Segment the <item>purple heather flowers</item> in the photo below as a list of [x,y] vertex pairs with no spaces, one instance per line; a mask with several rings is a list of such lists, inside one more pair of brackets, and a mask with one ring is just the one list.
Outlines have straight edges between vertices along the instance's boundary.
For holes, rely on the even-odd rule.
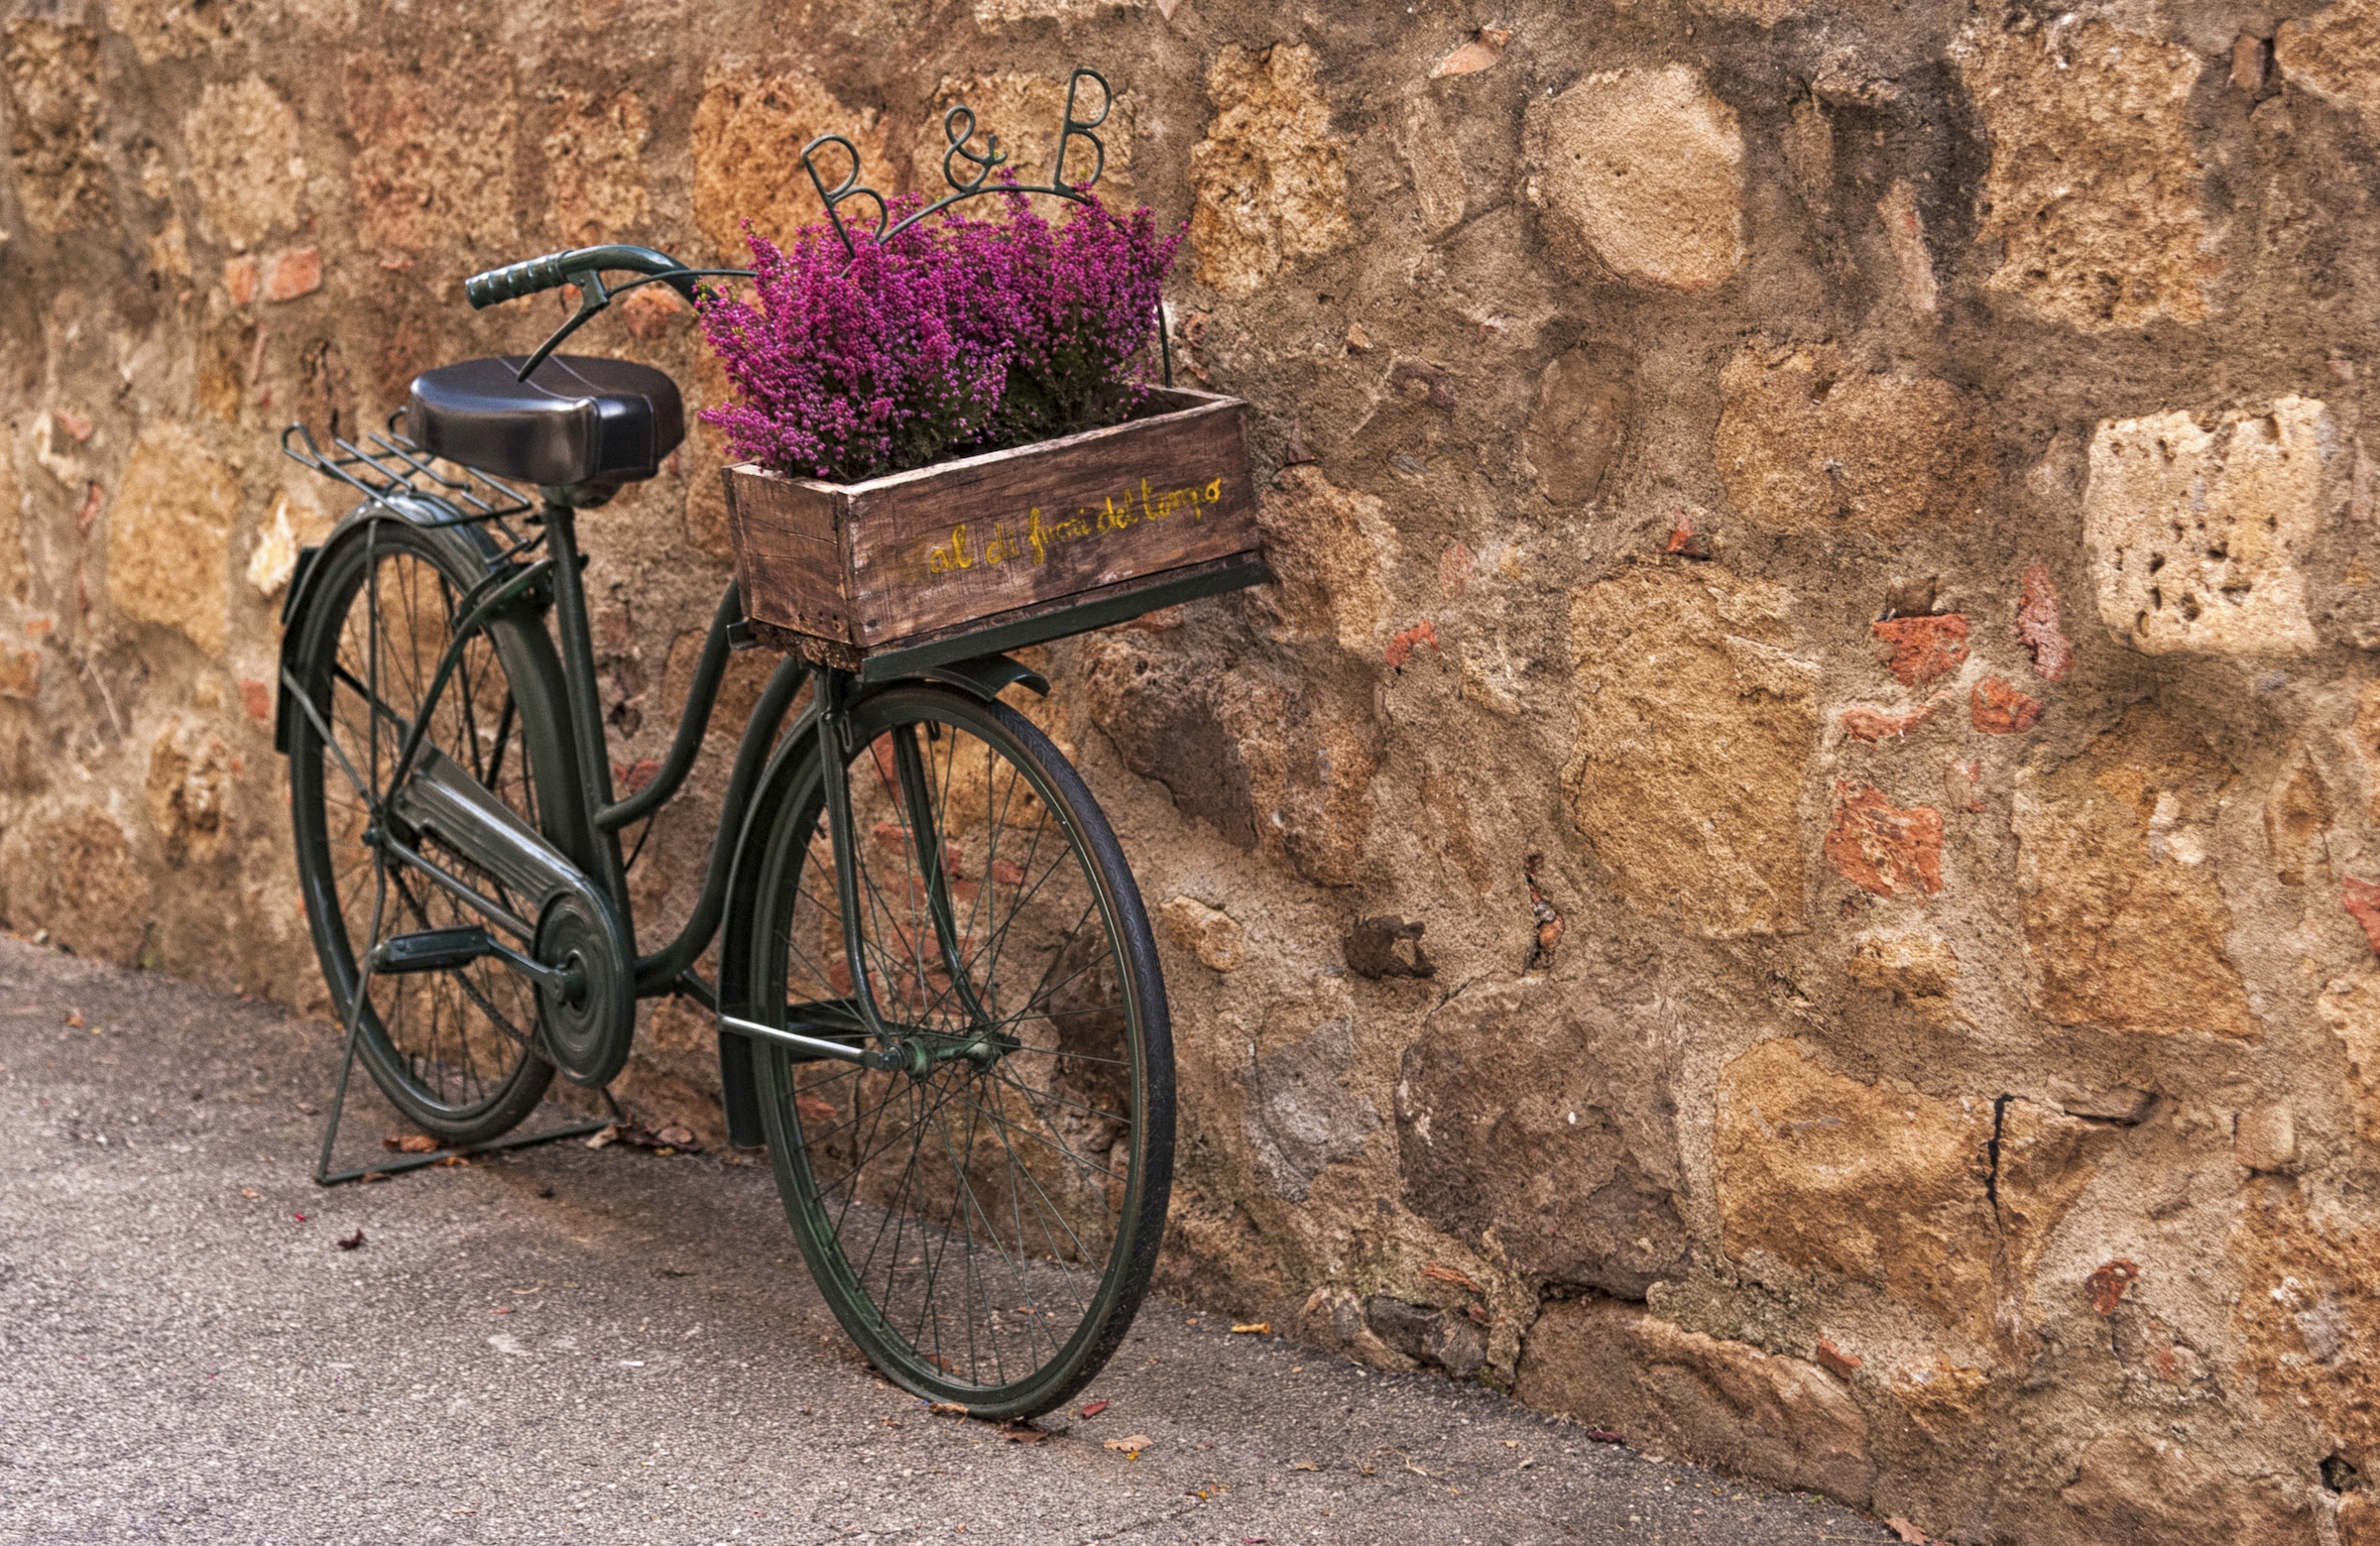
[[[998,219],[947,212],[880,243],[855,230],[853,254],[826,224],[806,227],[787,251],[748,231],[756,273],[751,299],[714,295],[700,308],[706,335],[738,392],[738,401],[700,416],[726,432],[733,453],[784,474],[850,482],[1117,422],[1129,414],[1139,396],[1132,369],[1149,345],[1163,281],[1182,234],[1160,235],[1146,207],[1120,218],[1088,194],[1053,226],[1017,194],[1004,198]],[[893,223],[920,206],[912,196],[892,203]]]

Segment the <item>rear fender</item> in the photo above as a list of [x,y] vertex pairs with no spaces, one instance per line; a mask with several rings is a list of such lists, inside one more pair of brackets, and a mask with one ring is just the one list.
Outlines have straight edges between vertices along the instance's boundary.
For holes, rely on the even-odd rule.
[[[717,1003],[720,1014],[756,1018],[754,997],[760,963],[752,923],[760,875],[766,857],[760,852],[784,806],[815,781],[817,766],[816,706],[806,709],[783,736],[756,787],[736,836],[722,925]],[[761,1044],[721,1029],[719,1036],[722,1094],[731,1144],[751,1147],[765,1141],[756,1064]]]
[[398,494],[367,502],[341,520],[321,544],[300,549],[281,612],[282,640],[278,659],[283,675],[276,681],[275,750],[287,757],[292,719],[296,709],[286,682],[287,669],[296,663],[291,654],[296,639],[303,632],[298,625],[312,601],[314,580],[323,572],[322,555],[343,544],[368,539],[370,530],[381,523],[400,522],[429,533],[466,564],[492,568],[500,561],[498,545],[482,524],[459,525],[451,508],[434,500]]

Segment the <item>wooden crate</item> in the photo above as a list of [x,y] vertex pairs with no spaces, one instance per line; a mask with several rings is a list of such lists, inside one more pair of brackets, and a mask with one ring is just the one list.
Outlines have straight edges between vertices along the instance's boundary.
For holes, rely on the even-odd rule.
[[724,469],[729,517],[746,613],[761,641],[873,677],[1061,637],[1196,596],[1265,581],[1241,400],[1178,389],[1151,389],[1138,416],[1118,425],[847,485],[782,476],[748,464]]

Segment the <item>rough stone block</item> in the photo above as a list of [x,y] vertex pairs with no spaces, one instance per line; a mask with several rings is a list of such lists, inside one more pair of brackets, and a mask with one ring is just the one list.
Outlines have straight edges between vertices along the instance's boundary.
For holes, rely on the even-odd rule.
[[1202,964],[1219,973],[1229,973],[1245,963],[1247,952],[1242,926],[1226,912],[1209,906],[1186,895],[1177,895],[1165,903],[1159,913],[1173,939],[1183,948],[1192,952]]
[[1602,1298],[1551,1303],[1527,1334],[1517,1370],[1515,1393],[1530,1406],[1569,1414],[1585,1424],[1619,1431],[1632,1445],[1798,1490],[1817,1490],[1855,1506],[1866,1505],[1875,1477],[1866,1421],[1848,1392],[1812,1363],[1683,1329],[1637,1307]]
[[1962,967],[1952,945],[1934,935],[1895,930],[1875,930],[1859,935],[1844,965],[1850,980],[1862,987],[1891,994],[1928,1023],[1946,1025],[1958,1022],[1957,998]]
[[297,114],[285,100],[257,74],[236,81],[208,83],[181,126],[203,230],[242,252],[298,225],[307,173],[300,152]]
[[1957,671],[1968,657],[1969,621],[1960,613],[1889,618],[1870,624],[1870,634],[1882,648],[1880,652],[1885,668],[1906,687],[1923,688],[1943,676]]
[[1689,64],[1593,73],[1530,112],[1526,132],[1530,201],[1541,210],[1551,255],[1577,278],[1592,280],[1613,275],[1632,284],[1688,292],[1709,291],[1732,277],[1746,256],[1742,203],[1743,144],[1736,116]]
[[210,656],[221,657],[226,646],[229,603],[228,537],[240,506],[240,487],[234,475],[196,435],[171,420],[159,419],[137,441],[109,515],[107,586],[109,598],[122,618],[176,628]]
[[360,55],[350,58],[343,72],[347,128],[357,147],[348,171],[364,244],[377,255],[417,253],[459,246],[490,265],[515,257],[518,240],[514,193],[518,114],[509,55],[491,50],[469,56],[463,64],[439,71],[411,68],[395,59]]
[[2202,739],[2152,706],[2140,705],[2078,756],[2052,769],[2028,768],[2015,778],[2014,823],[2019,843],[2019,891],[2035,1011],[2061,1023],[2160,1035],[2192,1030],[2251,1039],[2261,1034],[2226,944],[2233,920],[2208,859],[2212,821],[2233,772]]
[[260,290],[263,299],[270,302],[286,302],[314,293],[321,288],[323,268],[321,254],[317,247],[307,246],[277,251],[267,261]]
[[223,850],[228,836],[228,813],[233,758],[222,739],[191,723],[178,720],[161,731],[152,745],[146,790],[150,820],[169,866],[210,860]]
[[1304,1202],[1315,1179],[1331,1164],[1359,1153],[1382,1123],[1373,1101],[1348,1087],[1354,1052],[1353,1022],[1343,999],[1327,995],[1315,1003],[1278,1006],[1265,1021],[1267,1036],[1304,1031],[1297,1039],[1256,1059],[1250,1075],[1248,1126],[1250,1143],[1275,1194],[1289,1201]]
[[1940,1437],[1980,1417],[1989,1380],[1982,1368],[1961,1365],[1938,1353],[1931,1357],[1895,1365],[1885,1376],[1886,1388],[1921,1429]]
[[1532,1277],[1639,1298],[1654,1281],[1681,1271],[1689,1244],[1675,1194],[1682,1173],[1671,1117],[1664,1106],[1629,1088],[1624,1068],[1644,1055],[1618,1016],[1574,989],[1557,989],[1540,978],[1461,994],[1429,1017],[1400,1063],[1396,1104],[1398,1152],[1408,1208],[1479,1248],[1491,1234],[1513,1266]]
[[1440,1368],[1456,1378],[1470,1378],[1486,1363],[1487,1341],[1485,1332],[1467,1317],[1453,1311],[1435,1310],[1386,1296],[1374,1296],[1364,1304],[1367,1327],[1385,1345],[1423,1367]]
[[1942,823],[1940,811],[1930,807],[1899,808],[1871,784],[1838,782],[1832,819],[1823,848],[1829,863],[1847,880],[1876,895],[1889,896],[1909,892],[1931,896],[1944,889],[1941,869]]
[[2233,1305],[2231,1329],[2240,1350],[2233,1377],[2254,1380],[2260,1405],[2268,1412],[2293,1410],[2317,1424],[2349,1463],[2369,1477],[2380,1464],[2380,1231],[2344,1197],[2315,1199],[2305,1184],[2285,1175],[2252,1179],[2235,1214],[2225,1251],[2241,1292]]
[[39,650],[0,643],[0,696],[36,703],[39,699],[43,656]]
[[2304,888],[2310,871],[2327,863],[2325,835],[2335,817],[2327,787],[2313,760],[2301,755],[2292,761],[2267,799],[2264,814],[2267,853],[2277,878],[2285,887]]
[[[649,114],[642,96],[631,88],[600,96],[590,91],[563,89],[554,96],[548,130],[540,143],[550,183],[547,223],[557,239],[574,246],[639,238],[647,226],[651,201],[643,155],[651,136]],[[662,298],[656,289],[637,295]]]
[[1899,269],[1903,297],[1913,312],[1930,317],[1937,309],[1939,292],[1916,189],[1906,178],[1896,179],[1876,206]]
[[2380,8],[2370,0],[2338,0],[2312,15],[2284,22],[2272,37],[2273,63],[2289,83],[2359,115],[2367,134],[2380,134]]
[[[728,64],[711,69],[690,130],[695,221],[715,257],[741,265],[749,256],[741,226],[749,218],[756,233],[783,247],[801,226],[822,217],[801,159],[803,148],[819,135],[839,135],[856,147],[861,159],[861,181],[875,184],[885,164],[890,128],[876,108],[850,108],[811,75],[793,72],[764,75],[748,66]],[[846,159],[837,147],[824,147],[819,154],[820,175],[834,187],[844,174]],[[873,218],[864,201],[846,213]]]
[[1331,106],[1320,84],[1320,58],[1311,46],[1279,44],[1252,55],[1234,44],[1223,47],[1208,74],[1208,94],[1215,110],[1205,138],[1192,148],[1190,166],[1194,196],[1190,235],[1196,281],[1233,299],[1251,296],[1295,261],[1320,256],[1344,246],[1352,238],[1345,146],[1331,131]]
[[2229,412],[2205,428],[2184,412],[2100,423],[2091,441],[2083,517],[2096,578],[2100,619],[2120,639],[2148,654],[2182,652],[2243,655],[2306,654],[2317,648],[2298,559],[2315,538],[2323,510],[2324,468],[2336,453],[2335,431],[2321,402],[2283,397],[2265,413]]
[[2072,643],[2063,630],[2058,591],[2047,564],[2038,562],[2028,566],[2022,575],[2020,603],[2014,627],[2015,639],[2032,656],[2034,675],[2051,683],[2063,680],[2072,670],[2074,660]]
[[2093,1441],[2081,1456],[2075,1481],[2060,1493],[2067,1514],[2050,1527],[2079,1542],[2221,1541],[2226,1546],[2313,1546],[2320,1538],[2314,1509],[2305,1497],[2233,1472],[2214,1459],[2185,1448],[2165,1437],[2112,1432]]
[[1714,565],[1645,565],[1576,590],[1571,596],[1571,648],[1579,716],[1577,748],[1562,776],[1569,817],[1612,874],[1613,889],[1641,910],[1709,937],[1797,932],[1804,926],[1804,881],[1797,808],[1820,723],[1815,694],[1820,668],[1799,654],[1788,592],[1765,580],[1741,578]]
[[1632,393],[1624,372],[1615,371],[1609,361],[1586,349],[1574,349],[1554,359],[1539,377],[1536,404],[1528,424],[1526,451],[1545,496],[1559,506],[1592,503],[1618,451],[1630,411]]
[[2333,980],[2315,1004],[2319,1019],[2339,1042],[2344,1054],[2347,1076],[2346,1089],[2359,1135],[2367,1142],[2380,1144],[2380,977],[2365,976]]
[[1735,508],[1763,526],[1786,532],[1855,532],[1884,536],[1923,520],[1954,526],[1966,520],[1996,475],[1989,424],[1981,406],[1945,381],[1859,370],[1834,344],[1781,348],[1759,341],[1734,357],[1722,372],[1723,410],[1712,447],[1715,464]]
[[2297,1137],[2294,1114],[2286,1103],[2266,1102],[2241,1110],[2234,1121],[2233,1139],[2234,1157],[2242,1167],[2255,1171],[2278,1171],[2286,1169],[2297,1156]]
[[136,964],[155,912],[155,891],[135,861],[130,838],[121,825],[103,809],[87,804],[38,826],[11,831],[1,852],[8,922],[21,931],[47,927],[55,939],[76,952],[125,965]]
[[0,64],[4,64],[10,123],[9,151],[17,181],[17,195],[28,223],[37,231],[55,233],[109,219],[113,209],[102,139],[107,122],[107,102],[101,88],[100,37],[90,27],[22,15],[0,27]]
[[1259,500],[1257,519],[1265,540],[1266,558],[1278,586],[1263,593],[1280,617],[1283,639],[1330,638],[1352,653],[1371,656],[1389,621],[1393,603],[1386,582],[1402,550],[1381,499],[1336,486],[1310,463],[1287,467],[1276,475]]
[[2043,713],[2043,704],[1995,674],[1978,679],[1970,693],[1970,718],[1975,729],[1983,734],[2000,735],[2022,734],[2034,727]]
[[2200,323],[2211,313],[2205,287],[2224,271],[2211,247],[2188,103],[2205,63],[2187,48],[2095,21],[2048,26],[2027,17],[2027,26],[2004,29],[1994,20],[1969,37],[1962,60],[1968,93],[1981,111],[1992,160],[1982,190],[1984,216],[1977,239],[2002,242],[2004,257],[1985,289],[2017,299],[2048,319],[2089,331],[2139,327],[2162,318]]
[[1938,1099],[1897,1083],[1865,1084],[1827,1069],[1793,1040],[1764,1040],[1726,1064],[1721,1073],[1716,1150],[1718,1195],[1725,1248],[1737,1258],[1763,1250],[1795,1265],[1869,1282],[1983,1343],[1992,1340],[1998,1253],[1997,1224],[1986,1186],[1994,1125],[1991,1101]]

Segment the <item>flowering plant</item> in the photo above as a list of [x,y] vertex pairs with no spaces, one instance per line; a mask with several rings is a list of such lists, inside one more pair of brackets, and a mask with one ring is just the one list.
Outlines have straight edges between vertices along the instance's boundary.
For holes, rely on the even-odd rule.
[[[714,294],[701,303],[702,325],[739,397],[700,416],[726,432],[733,453],[782,473],[849,482],[1116,422],[1129,414],[1141,395],[1132,373],[1149,342],[1162,282],[1183,234],[1160,235],[1149,209],[1119,218],[1088,192],[1053,226],[1013,192],[997,219],[946,213],[880,241],[856,235],[851,253],[827,224],[803,228],[788,252],[747,229],[756,272],[752,299]],[[893,201],[888,215],[894,224],[920,206],[913,194]]]

